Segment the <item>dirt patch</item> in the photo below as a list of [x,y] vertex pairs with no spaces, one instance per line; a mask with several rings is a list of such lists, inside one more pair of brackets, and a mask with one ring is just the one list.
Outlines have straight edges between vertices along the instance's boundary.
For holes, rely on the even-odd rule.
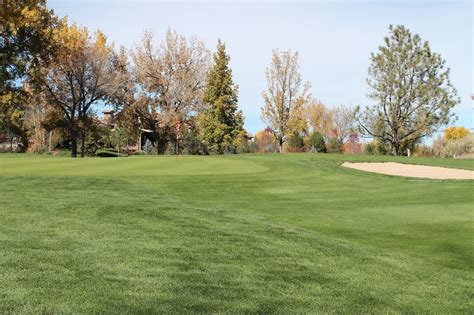
[[365,171],[390,175],[434,179],[474,179],[474,171],[465,170],[431,166],[418,165],[397,163],[393,162],[371,163],[353,163],[345,162],[341,165],[345,167]]

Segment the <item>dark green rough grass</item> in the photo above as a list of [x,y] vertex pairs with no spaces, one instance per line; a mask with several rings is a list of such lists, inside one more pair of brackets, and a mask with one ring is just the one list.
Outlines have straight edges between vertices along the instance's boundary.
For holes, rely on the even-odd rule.
[[391,313],[469,313],[473,310],[474,254],[473,233],[474,181],[437,181],[394,177],[362,172],[338,167],[345,160],[386,160],[474,169],[474,162],[467,160],[417,159],[331,155],[292,154],[287,155],[204,157],[145,157],[73,160],[60,158],[14,157],[0,156],[0,313],[76,312],[83,313],[241,312],[261,313],[284,312]]

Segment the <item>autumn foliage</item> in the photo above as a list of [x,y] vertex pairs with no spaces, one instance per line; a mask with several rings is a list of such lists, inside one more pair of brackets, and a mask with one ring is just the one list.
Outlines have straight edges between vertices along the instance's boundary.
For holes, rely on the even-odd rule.
[[256,133],[255,138],[255,145],[256,143],[258,153],[267,153],[278,152],[279,148],[279,144],[277,139],[273,133],[271,129],[267,128],[265,129],[260,131]]
[[360,144],[359,135],[354,132],[349,135],[349,139],[346,143],[342,145],[342,152],[346,154],[362,154],[363,151],[363,147],[361,143]]
[[470,133],[468,129],[464,127],[451,126],[451,127],[446,128],[444,132],[444,138],[449,141],[449,140],[453,140],[462,139],[468,136]]

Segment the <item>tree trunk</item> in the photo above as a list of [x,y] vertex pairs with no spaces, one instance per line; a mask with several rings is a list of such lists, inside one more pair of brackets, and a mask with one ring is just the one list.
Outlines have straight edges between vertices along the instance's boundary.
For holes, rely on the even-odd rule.
[[166,150],[166,146],[167,142],[163,139],[158,139],[157,144],[157,154],[164,154]]
[[10,153],[13,153],[13,139],[15,138],[11,137],[10,142]]
[[78,136],[74,135],[71,141],[71,157],[76,158],[77,156],[77,137]]
[[392,154],[393,156],[397,156],[398,154],[397,155],[398,151],[397,153],[398,149],[397,150],[396,146],[393,142],[392,147]]
[[399,151],[399,146],[398,131],[396,128],[393,132],[392,152],[393,157],[394,156],[397,156]]
[[85,143],[86,133],[85,129],[82,133],[81,131],[81,158],[84,158],[85,154]]
[[48,151],[51,152],[52,150],[52,140],[53,130],[52,130],[50,131],[49,132],[49,137],[48,141],[49,141],[48,147]]

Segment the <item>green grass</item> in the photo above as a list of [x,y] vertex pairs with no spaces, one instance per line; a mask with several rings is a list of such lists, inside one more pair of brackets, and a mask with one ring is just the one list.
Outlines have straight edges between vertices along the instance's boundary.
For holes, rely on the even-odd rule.
[[163,157],[95,158],[77,159],[5,154],[0,157],[0,313],[186,313],[191,312],[308,313],[471,313],[473,308],[474,276],[474,181],[449,181],[403,178],[363,172],[339,167],[343,161],[393,161],[474,169],[474,160],[428,159],[302,154],[205,157]]

